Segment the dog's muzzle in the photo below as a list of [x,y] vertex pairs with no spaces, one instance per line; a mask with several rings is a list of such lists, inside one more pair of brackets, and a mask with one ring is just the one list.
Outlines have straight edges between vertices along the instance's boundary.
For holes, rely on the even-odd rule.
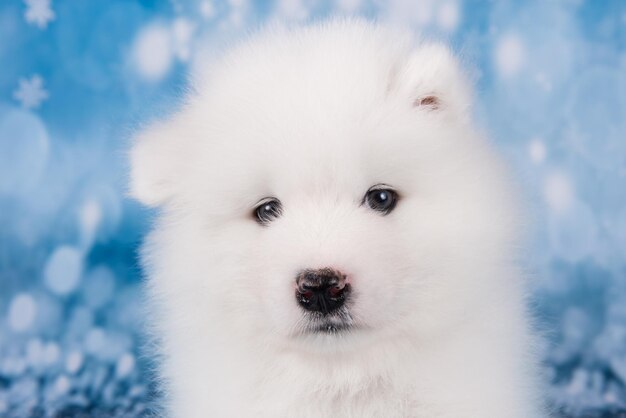
[[327,315],[343,306],[346,301],[349,297],[351,292],[351,288],[350,284],[346,282],[346,275],[336,270],[329,268],[314,270],[304,270],[296,277],[296,299],[299,305],[306,310],[312,312],[318,312],[323,315]]

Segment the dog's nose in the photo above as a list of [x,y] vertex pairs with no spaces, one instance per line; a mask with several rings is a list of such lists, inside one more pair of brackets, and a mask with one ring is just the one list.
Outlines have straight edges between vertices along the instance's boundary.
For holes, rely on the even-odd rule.
[[304,270],[296,277],[296,298],[300,306],[309,311],[314,312],[319,312],[325,315],[330,313],[343,305],[350,294],[350,284],[346,283],[346,275],[336,270],[329,268],[314,270]]

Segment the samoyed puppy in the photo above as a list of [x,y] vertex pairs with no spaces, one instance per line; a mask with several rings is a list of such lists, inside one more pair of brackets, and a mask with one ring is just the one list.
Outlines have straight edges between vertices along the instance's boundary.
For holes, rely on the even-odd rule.
[[265,29],[234,48],[192,82],[193,90],[179,112],[139,133],[131,152],[131,191],[138,200],[160,210],[143,250],[150,304],[150,319],[157,337],[167,416],[182,418],[235,417],[318,417],[533,418],[546,416],[539,396],[536,357],[525,304],[524,278],[516,264],[520,225],[516,194],[501,163],[470,119],[471,94],[467,79],[448,49],[440,44],[414,40],[408,34],[363,21],[338,20],[305,27]]

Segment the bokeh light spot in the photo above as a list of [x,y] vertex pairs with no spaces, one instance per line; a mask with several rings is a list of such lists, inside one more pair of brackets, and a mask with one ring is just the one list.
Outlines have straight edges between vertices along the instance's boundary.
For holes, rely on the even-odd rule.
[[13,330],[19,332],[27,331],[33,324],[37,314],[37,306],[33,297],[27,293],[18,293],[12,300],[9,307],[8,322]]
[[83,269],[83,255],[77,248],[69,246],[59,246],[51,255],[48,260],[44,269],[44,281],[49,290],[58,295],[66,295],[74,291],[79,283]]
[[136,71],[147,81],[155,82],[161,80],[169,71],[172,65],[173,51],[173,47],[170,32],[164,25],[158,24],[154,24],[142,30],[137,37],[134,43],[133,50],[133,59]]

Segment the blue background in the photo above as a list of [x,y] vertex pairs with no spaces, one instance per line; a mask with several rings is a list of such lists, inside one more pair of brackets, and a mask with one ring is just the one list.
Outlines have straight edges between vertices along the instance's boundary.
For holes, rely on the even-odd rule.
[[120,416],[138,416],[147,412],[155,396],[148,360],[140,356],[142,316],[136,250],[152,214],[125,197],[127,166],[125,156],[129,135],[136,127],[173,109],[184,90],[186,72],[209,64],[224,44],[271,20],[301,22],[336,14],[365,16],[393,24],[406,24],[430,37],[447,40],[461,56],[477,85],[476,116],[512,165],[526,193],[535,223],[526,267],[532,276],[534,309],[551,342],[543,352],[550,399],[567,416],[626,416],[626,2],[581,0],[547,1],[419,1],[345,0],[334,3],[293,0],[267,2],[192,0],[155,1],[3,0],[0,4],[0,416]]

